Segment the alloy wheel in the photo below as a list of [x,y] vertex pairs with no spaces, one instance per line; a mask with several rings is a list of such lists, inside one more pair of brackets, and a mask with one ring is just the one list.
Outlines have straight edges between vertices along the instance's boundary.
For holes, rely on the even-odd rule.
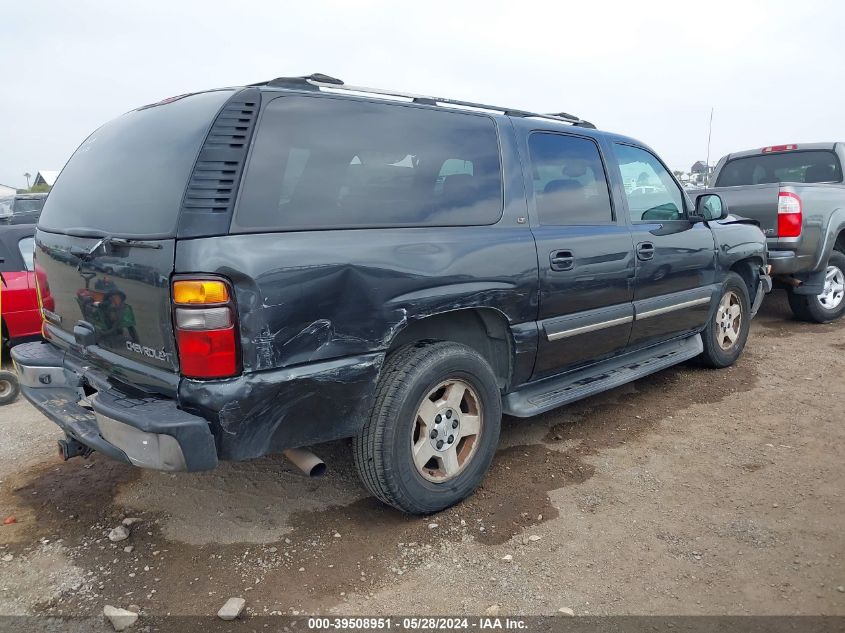
[[739,338],[742,326],[742,306],[740,298],[735,291],[728,291],[723,296],[720,302],[715,316],[716,326],[716,335],[718,344],[724,350],[730,350]]
[[830,310],[836,309],[842,302],[845,297],[845,274],[839,267],[831,265],[827,267],[823,292],[818,295],[818,301],[825,309]]
[[474,456],[483,427],[483,414],[479,397],[474,388],[463,380],[453,379],[440,383],[423,398],[415,417],[411,445],[414,462],[418,472],[428,481],[440,483],[450,480],[460,473]]

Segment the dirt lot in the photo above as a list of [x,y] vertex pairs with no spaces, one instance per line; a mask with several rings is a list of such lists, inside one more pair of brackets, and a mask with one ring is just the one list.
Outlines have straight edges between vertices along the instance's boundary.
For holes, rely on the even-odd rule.
[[[101,614],[104,604],[140,606],[142,622],[155,622],[165,614],[214,614],[230,595],[246,597],[248,614],[480,614],[496,603],[502,614],[552,614],[567,606],[579,614],[845,614],[845,485],[843,402],[845,398],[845,323],[821,326],[793,322],[782,294],[770,296],[754,325],[747,351],[736,367],[717,372],[682,366],[530,421],[505,419],[500,452],[480,490],[465,503],[432,517],[410,518],[378,505],[358,484],[346,442],[316,447],[331,469],[323,480],[304,480],[282,457],[224,465],[212,473],[174,475],[138,470],[97,457],[62,463],[53,455],[57,429],[22,400],[0,411],[0,515],[16,515],[17,523],[0,527],[0,614]],[[110,543],[107,533],[126,516],[141,518],[126,541]]]

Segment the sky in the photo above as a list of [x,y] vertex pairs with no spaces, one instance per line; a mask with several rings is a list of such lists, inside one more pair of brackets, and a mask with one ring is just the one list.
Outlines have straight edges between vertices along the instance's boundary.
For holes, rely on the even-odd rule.
[[190,0],[12,2],[0,0],[0,184],[25,187],[24,173],[60,169],[84,138],[101,124],[140,105],[190,91],[321,72],[355,85],[383,87],[544,112],[566,111],[596,123],[599,128],[632,136],[652,146],[673,169],[688,170],[694,161],[706,159],[710,111],[714,109],[710,162],[729,152],[775,144],[845,140],[845,2],[831,0],[668,2],[565,2],[472,2],[330,1],[270,2]]

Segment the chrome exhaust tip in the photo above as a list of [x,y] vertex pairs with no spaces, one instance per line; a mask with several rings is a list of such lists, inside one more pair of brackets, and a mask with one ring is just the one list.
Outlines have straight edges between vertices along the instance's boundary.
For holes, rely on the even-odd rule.
[[311,478],[315,478],[322,477],[326,472],[327,468],[325,463],[312,452],[301,448],[283,450],[283,455],[307,476]]

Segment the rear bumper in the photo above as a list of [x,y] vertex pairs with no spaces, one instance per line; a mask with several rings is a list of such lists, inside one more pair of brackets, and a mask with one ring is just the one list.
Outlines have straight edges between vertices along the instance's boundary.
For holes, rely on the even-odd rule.
[[771,276],[766,273],[764,268],[760,268],[758,285],[753,304],[751,308],[751,318],[753,319],[756,315],[762,303],[764,296],[773,290],[773,282]]
[[772,267],[772,275],[787,275],[799,272],[805,272],[811,270],[813,266],[813,257],[806,255],[801,255],[795,251],[785,250],[768,250],[768,262]]
[[[114,459],[141,467],[169,471],[187,470],[192,471],[213,469],[218,461],[215,442],[207,420],[179,409],[175,401],[151,396],[130,396],[114,388],[90,369],[74,362],[62,351],[50,344],[37,342],[18,345],[12,349],[11,354],[20,378],[21,391],[25,398],[61,428],[66,435]],[[87,398],[82,386],[86,382],[97,385],[98,391]]]

